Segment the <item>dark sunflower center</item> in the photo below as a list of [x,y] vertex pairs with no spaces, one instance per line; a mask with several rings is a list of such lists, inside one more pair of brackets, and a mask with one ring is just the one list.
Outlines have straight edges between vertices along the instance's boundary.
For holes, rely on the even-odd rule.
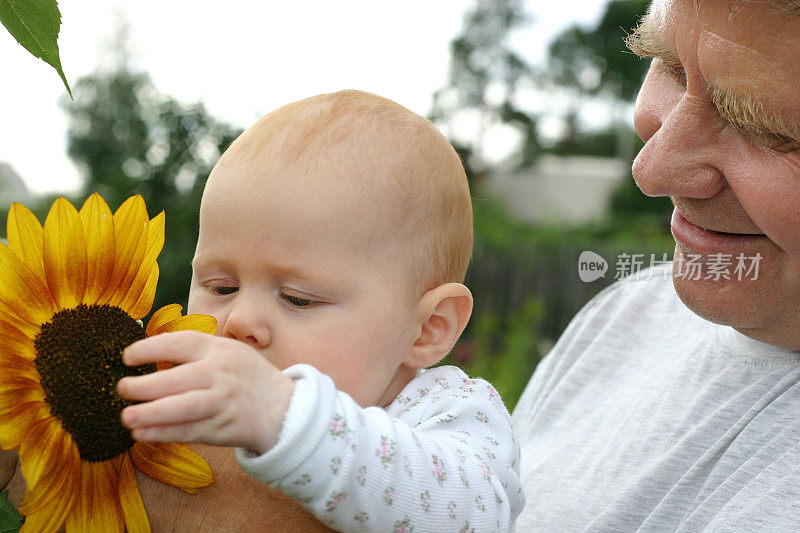
[[108,460],[126,451],[134,444],[129,431],[120,422],[120,411],[132,402],[122,399],[116,392],[116,384],[123,376],[147,374],[156,370],[155,365],[144,365],[140,367],[126,367],[121,360],[122,350],[132,343],[147,337],[141,325],[120,308],[107,305],[81,305],[75,308],[59,311],[41,329],[35,340],[36,357],[34,362],[41,377],[40,382],[53,415],[57,417],[76,443],[82,459],[91,462]]

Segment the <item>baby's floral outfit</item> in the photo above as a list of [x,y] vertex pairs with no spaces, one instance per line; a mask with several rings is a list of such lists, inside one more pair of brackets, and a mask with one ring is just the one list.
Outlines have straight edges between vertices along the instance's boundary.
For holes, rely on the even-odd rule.
[[361,408],[348,394],[336,390],[333,381],[310,365],[298,364],[283,371],[295,380],[295,388],[277,444],[262,456],[241,448],[236,450],[237,460],[245,472],[296,499],[321,521],[336,530],[410,533],[439,532],[514,532],[514,523],[525,502],[519,477],[519,449],[508,412],[496,390],[485,380],[468,378],[458,367],[442,366],[420,371],[389,406]]

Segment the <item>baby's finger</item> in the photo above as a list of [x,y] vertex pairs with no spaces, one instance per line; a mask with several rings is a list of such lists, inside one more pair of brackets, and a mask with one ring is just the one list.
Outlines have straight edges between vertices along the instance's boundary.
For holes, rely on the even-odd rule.
[[122,424],[131,429],[153,426],[163,426],[195,422],[212,417],[216,412],[216,408],[213,402],[209,401],[208,391],[190,391],[185,393],[162,398],[150,402],[129,406],[122,410],[121,417]]
[[118,383],[117,388],[118,393],[124,398],[135,401],[148,401],[193,390],[209,388],[210,384],[210,378],[208,373],[203,371],[194,364],[185,364],[170,369],[139,376],[130,376],[122,378]]
[[204,442],[208,439],[203,438],[202,422],[186,422],[188,423],[160,426],[152,426],[133,429],[131,432],[132,438],[137,441],[158,442],[168,443],[179,442],[184,442],[188,443],[197,442]]
[[194,331],[179,331],[177,332],[159,334],[136,342],[127,347],[123,352],[123,363],[129,366],[137,366],[143,364],[161,362],[185,363],[201,358],[203,350],[209,342],[213,342],[214,336]]

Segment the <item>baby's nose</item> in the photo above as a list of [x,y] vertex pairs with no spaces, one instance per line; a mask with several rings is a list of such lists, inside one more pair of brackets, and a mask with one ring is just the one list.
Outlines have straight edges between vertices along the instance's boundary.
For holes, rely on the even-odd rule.
[[244,306],[239,306],[230,311],[222,329],[222,335],[231,338],[244,342],[252,347],[256,349],[263,349],[268,347],[271,342],[271,331],[269,326],[260,314],[252,311],[248,311]]

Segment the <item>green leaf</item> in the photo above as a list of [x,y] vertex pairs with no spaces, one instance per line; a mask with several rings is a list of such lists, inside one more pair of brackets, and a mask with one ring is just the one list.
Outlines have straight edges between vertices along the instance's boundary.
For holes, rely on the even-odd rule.
[[24,519],[10,503],[8,500],[8,491],[3,491],[0,495],[0,533],[17,533],[21,527]]
[[40,58],[53,67],[61,78],[71,98],[71,90],[62,69],[57,41],[61,22],[61,15],[56,0],[0,0],[0,21],[17,41],[21,45],[36,57]]

